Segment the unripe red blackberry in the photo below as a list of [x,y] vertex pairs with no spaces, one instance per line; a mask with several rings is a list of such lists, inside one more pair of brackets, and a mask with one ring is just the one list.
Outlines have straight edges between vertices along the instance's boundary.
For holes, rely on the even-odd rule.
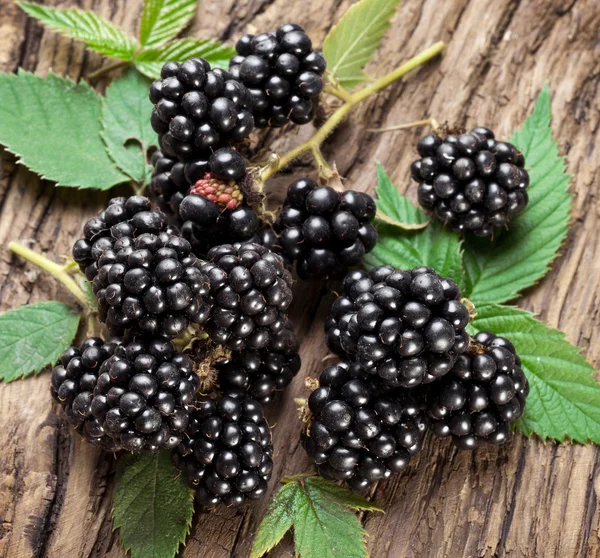
[[492,131],[482,126],[460,135],[451,134],[443,138],[435,134],[426,135],[418,142],[418,150],[421,158],[411,165],[411,176],[419,183],[418,200],[423,208],[434,213],[438,219],[459,233],[471,232],[478,236],[485,237],[491,236],[495,229],[506,228],[510,220],[527,206],[528,200],[529,175],[524,168],[524,157],[513,144],[496,140]]
[[421,267],[408,271],[398,270],[389,265],[375,267],[368,272],[362,271],[349,272],[344,281],[344,294],[335,301],[325,325],[328,347],[335,353],[357,361],[370,373],[376,375],[391,387],[415,387],[423,383],[429,383],[447,374],[452,368],[458,356],[468,349],[468,336],[465,329],[470,317],[468,310],[460,301],[460,290],[453,280],[439,276],[430,267]]
[[429,389],[426,408],[433,432],[440,437],[451,436],[456,446],[462,449],[471,450],[477,448],[483,442],[498,444],[505,443],[510,434],[510,426],[522,415],[529,390],[529,385],[514,347],[510,341],[489,332],[480,332],[474,338],[475,342],[467,354],[460,355],[451,372],[438,384],[432,384]]
[[359,265],[364,254],[373,248],[377,240],[377,232],[371,223],[375,216],[376,208],[374,201],[368,194],[349,190],[341,193],[328,186],[320,186],[308,177],[303,177],[290,184],[284,204],[275,224],[283,252],[291,261],[297,261],[297,272],[302,279],[314,279],[334,275],[341,275],[350,267]]
[[291,121],[297,124],[306,124],[314,118],[318,98],[323,88],[322,75],[326,67],[325,59],[321,53],[312,49],[312,41],[301,27],[295,24],[284,24],[276,32],[242,36],[236,45],[237,55],[230,60],[230,73],[247,86],[253,98],[253,111],[256,127],[280,127]]
[[303,445],[308,454],[315,462],[320,475],[331,480],[344,480],[355,489],[362,489],[377,481],[388,479],[394,473],[405,469],[413,455],[420,450],[426,426],[425,420],[420,410],[420,403],[409,390],[399,389],[388,395],[376,395],[373,390],[371,376],[357,363],[341,362],[325,369],[320,375],[318,388],[311,393],[308,402],[312,420],[303,435]]
[[238,506],[249,500],[257,500],[265,495],[273,466],[272,458],[273,454],[270,429],[264,417],[262,406],[252,399],[239,400],[226,396],[216,400],[202,395],[195,404],[184,438],[172,454],[174,465],[184,472],[191,486],[196,488],[196,498],[203,506],[208,507],[223,503],[228,506]]

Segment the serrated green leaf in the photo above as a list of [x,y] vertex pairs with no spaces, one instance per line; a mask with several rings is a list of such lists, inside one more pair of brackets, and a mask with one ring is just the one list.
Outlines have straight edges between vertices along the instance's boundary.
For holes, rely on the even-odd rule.
[[498,236],[493,243],[485,239],[469,238],[465,245],[464,261],[466,278],[469,289],[469,298],[475,303],[492,302],[499,303],[515,299],[522,290],[533,285],[546,274],[567,234],[571,200],[568,191],[570,176],[566,174],[564,157],[559,156],[557,143],[552,139],[550,97],[549,87],[545,86],[541,92],[534,109],[521,130],[516,132],[511,140],[523,153],[530,176],[529,203],[527,208],[510,223],[510,230]]
[[127,176],[120,172],[110,159],[100,136],[101,99],[85,82],[75,83],[51,73],[45,79],[20,69],[18,74],[0,74],[0,144],[6,145],[6,149],[18,157],[20,162],[36,173],[63,186],[86,188],[106,189],[128,180]]
[[185,39],[174,41],[161,49],[149,49],[139,54],[135,60],[135,64],[139,71],[149,77],[154,78],[159,77],[162,66],[168,61],[173,61],[182,62],[193,57],[201,57],[207,60],[213,68],[227,68],[229,64],[229,59],[236,54],[235,50],[230,47],[209,39]]
[[162,452],[156,455],[124,455],[119,459],[113,503],[113,519],[114,527],[120,529],[120,538],[126,551],[130,551],[132,558],[173,558],[189,532],[193,514],[193,491],[188,488],[182,476],[173,466],[168,452]]
[[55,301],[28,305],[0,314],[0,380],[9,382],[31,373],[39,373],[44,367],[55,363],[60,356],[70,345],[77,332],[80,316],[74,309],[66,305]]
[[143,46],[148,48],[155,47],[176,36],[187,26],[195,15],[197,0],[146,0],[145,3],[140,32],[140,41]]
[[[426,227],[416,231],[404,230],[383,223],[378,226],[379,237],[375,248],[364,257],[364,264],[368,269],[375,266],[388,264],[401,269],[409,269],[424,265],[430,266],[443,276],[452,278],[460,285],[462,285],[461,241],[457,235],[441,226],[438,222],[432,222]],[[409,201],[407,197],[399,193],[382,167],[378,163],[377,167],[378,183],[376,203],[379,211],[399,222],[411,224],[421,224],[428,221],[428,216]]]
[[87,47],[101,54],[127,61],[131,61],[138,46],[135,40],[127,35],[125,31],[102,17],[92,12],[75,9],[63,9],[44,6],[28,2],[18,2],[17,4],[30,16],[38,20],[50,28],[70,38],[83,41]]
[[349,509],[376,511],[383,511],[366,500],[331,482],[315,476],[308,477],[292,479],[275,495],[263,520],[252,549],[251,558],[259,558],[275,546],[289,529],[293,527],[296,553],[301,558],[366,558],[365,538],[366,534],[355,514]]
[[337,79],[342,86],[349,89],[365,81],[367,77],[362,69],[367,64],[378,47],[384,34],[390,26],[390,21],[401,0],[360,0],[349,8],[334,27],[330,31],[325,39],[323,46],[323,53],[326,58],[329,72]]
[[150,146],[156,143],[156,134],[150,125],[149,112],[148,89],[150,84],[149,80],[132,68],[124,73],[120,78],[112,82],[102,103],[102,136],[109,155],[119,169],[140,184],[144,184],[151,173],[151,168],[147,163],[147,151]]
[[512,307],[488,304],[477,307],[477,315],[471,326],[472,331],[489,331],[509,339],[515,346],[530,385],[530,390],[524,414],[518,422],[518,427],[528,436],[534,433],[544,439],[548,438],[562,442],[568,440],[584,443],[590,441],[600,444],[600,385],[593,377],[594,369],[580,354],[580,349],[567,342],[563,333],[535,320],[531,313]]

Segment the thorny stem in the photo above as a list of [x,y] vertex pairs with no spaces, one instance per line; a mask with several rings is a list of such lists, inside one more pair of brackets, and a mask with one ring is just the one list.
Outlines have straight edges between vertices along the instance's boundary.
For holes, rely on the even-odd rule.
[[327,181],[333,176],[333,172],[324,158],[320,148],[318,145],[312,145],[311,150],[315,161],[318,167],[320,177]]
[[263,171],[260,178],[264,182],[280,170],[286,167],[296,159],[308,151],[314,152],[314,147],[319,147],[323,142],[351,111],[358,104],[374,94],[390,85],[410,72],[441,53],[445,47],[445,43],[440,41],[415,56],[404,64],[362,89],[348,96],[343,105],[336,110],[323,125],[309,140],[288,152]]
[[88,81],[92,81],[101,77],[115,70],[126,67],[129,63],[128,61],[118,60],[101,67],[88,75],[87,76]]
[[62,266],[18,243],[18,242],[9,242],[8,249],[32,263],[50,274],[61,283],[65,286],[83,308],[88,310],[89,304],[84,292],[76,282],[69,274],[68,269],[70,265]]
[[324,87],[324,92],[332,95],[346,102],[351,100],[352,95],[346,90],[336,85],[330,83]]

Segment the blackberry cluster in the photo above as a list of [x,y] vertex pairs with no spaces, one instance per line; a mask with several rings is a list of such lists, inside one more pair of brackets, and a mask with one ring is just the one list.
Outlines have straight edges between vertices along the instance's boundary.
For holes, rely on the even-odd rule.
[[175,466],[184,472],[191,486],[196,487],[196,498],[203,505],[209,507],[222,502],[229,506],[238,506],[249,500],[257,500],[264,496],[273,469],[271,433],[260,404],[252,399],[237,399],[225,396],[217,400],[202,395],[196,403],[183,439],[172,455]]
[[207,61],[201,58],[192,58],[180,64],[175,62],[166,62],[161,71],[161,79],[155,81],[150,88],[150,99],[154,106],[151,117],[152,128],[159,134],[159,143],[163,152],[171,156],[186,160],[199,154],[205,154],[214,149],[242,141],[250,134],[254,126],[254,121],[251,111],[252,97],[244,85],[223,69],[212,69]]
[[418,200],[422,207],[433,212],[445,224],[460,233],[471,232],[480,237],[492,236],[494,229],[505,228],[513,216],[525,208],[528,202],[527,188],[529,184],[529,176],[524,167],[524,157],[513,144],[496,140],[492,131],[483,127],[477,127],[464,134],[447,136],[443,139],[436,134],[428,134],[418,142],[418,151],[421,158],[411,165],[411,176],[419,183]]
[[[115,254],[115,246],[121,238],[137,236],[147,233],[155,235],[175,233],[174,229],[168,226],[166,217],[161,211],[152,211],[150,199],[140,196],[132,196],[128,198],[120,197],[111,199],[107,207],[97,216],[87,221],[84,227],[84,238],[76,241],[72,249],[73,258],[89,281],[94,280],[100,267],[107,263],[113,263]],[[120,250],[119,244],[116,251]]]
[[370,375],[357,363],[341,362],[325,369],[320,375],[318,388],[311,393],[308,403],[313,419],[303,437],[303,443],[308,455],[316,462],[319,475],[334,480],[346,480],[350,486],[356,489],[362,489],[377,481],[389,478],[394,473],[405,469],[413,455],[420,450],[426,426],[425,419],[421,412],[419,403],[408,390],[400,389],[389,395],[378,395],[372,391]]
[[93,337],[85,340],[78,348],[71,346],[61,357],[58,364],[53,368],[51,376],[51,396],[62,406],[68,421],[87,442],[109,452],[114,452],[121,449],[120,441],[112,438],[108,433],[103,424],[91,411],[91,403],[102,364],[113,355],[118,342],[105,343],[101,338]]
[[349,267],[360,264],[363,255],[374,247],[377,240],[377,233],[371,222],[375,218],[376,207],[372,198],[368,194],[352,191],[340,193],[328,186],[318,186],[311,178],[303,177],[290,184],[284,204],[275,225],[279,233],[282,250],[291,261],[297,260],[297,271],[300,278],[308,279],[343,273]]
[[292,300],[291,281],[291,274],[285,269],[282,258],[259,244],[243,244],[239,244],[217,246],[209,251],[207,261],[199,262],[198,267],[202,273],[209,277],[211,295],[207,297],[209,309],[205,318],[205,326],[211,338],[216,344],[223,345],[234,351],[245,349],[257,350],[267,348],[281,352],[278,347],[290,343],[289,327],[286,312]]
[[230,60],[230,71],[233,76],[247,86],[253,99],[253,110],[256,127],[280,127],[291,121],[297,124],[306,124],[314,118],[317,99],[323,88],[322,76],[326,67],[326,61],[321,53],[312,49],[312,41],[300,26],[295,24],[284,24],[276,32],[254,35],[246,34],[240,38],[236,45],[237,55]]
[[456,446],[461,449],[470,450],[477,448],[482,442],[501,444],[507,440],[510,432],[510,425],[522,415],[529,390],[528,382],[520,366],[521,362],[511,342],[488,332],[480,332],[475,337],[474,349],[467,354],[460,355],[452,370],[440,384],[433,386],[428,394],[426,407],[432,430],[436,435],[442,437],[451,436]]
[[376,375],[390,387],[412,388],[423,383],[430,383],[448,373],[452,368],[458,356],[467,350],[469,341],[465,328],[469,321],[469,311],[460,301],[460,290],[452,280],[441,277],[428,267],[419,267],[409,271],[403,271],[388,265],[375,267],[368,272],[362,271],[349,272],[344,281],[344,294],[333,303],[330,315],[325,322],[327,344],[334,353],[358,362],[370,373]]

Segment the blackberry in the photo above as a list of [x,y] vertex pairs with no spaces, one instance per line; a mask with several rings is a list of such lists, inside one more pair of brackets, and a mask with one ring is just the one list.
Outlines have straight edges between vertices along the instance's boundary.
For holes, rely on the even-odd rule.
[[262,223],[257,231],[249,240],[243,242],[260,244],[269,250],[281,256],[286,268],[291,271],[293,262],[286,255],[282,248],[278,234],[274,230],[272,226],[268,224]]
[[426,407],[432,430],[436,435],[442,437],[451,436],[455,445],[460,449],[471,450],[476,448],[483,442],[498,444],[506,442],[510,433],[510,425],[522,415],[529,390],[529,384],[521,368],[521,362],[511,342],[488,332],[480,332],[474,338],[475,344],[467,354],[460,355],[451,372],[437,385],[432,385],[429,393]]
[[53,368],[51,376],[51,395],[62,407],[69,423],[87,442],[106,451],[115,452],[121,449],[120,441],[114,439],[109,435],[102,422],[92,413],[93,393],[97,383],[101,367],[113,354],[118,342],[105,343],[101,338],[93,337],[85,340],[78,348],[71,346],[61,357],[58,364]]
[[283,344],[289,342],[289,334],[285,333],[288,326],[286,312],[292,300],[291,275],[285,268],[281,257],[262,246],[255,244],[243,244],[239,244],[217,246],[209,251],[207,261],[199,262],[198,267],[202,273],[208,276],[210,283],[209,310],[205,317],[205,326],[210,337],[216,344],[226,345],[230,350],[239,351],[245,348],[256,350],[270,347],[275,351],[274,343]]
[[362,489],[377,481],[387,479],[394,473],[405,469],[413,455],[420,450],[426,426],[425,419],[420,410],[420,403],[409,390],[398,389],[391,395],[378,395],[372,391],[370,375],[357,363],[341,362],[325,369],[320,375],[318,388],[311,393],[308,403],[313,419],[303,436],[303,445],[308,454],[315,462],[320,476],[334,480],[344,480],[355,489]]
[[208,507],[223,503],[229,506],[238,506],[249,500],[257,500],[265,495],[273,467],[271,433],[260,404],[252,399],[239,400],[226,396],[216,400],[202,395],[196,403],[182,442],[172,453],[173,461],[176,467],[184,472],[191,486],[196,487],[196,498],[203,505]]
[[254,120],[251,112],[252,98],[245,86],[228,72],[221,69],[212,69],[207,61],[201,58],[192,58],[180,64],[175,62],[166,62],[161,71],[161,79],[155,81],[150,88],[150,99],[154,106],[151,117],[152,128],[159,134],[159,143],[163,152],[183,160],[187,160],[200,153],[205,153],[212,149],[240,142],[250,134],[254,126]]
[[289,185],[284,205],[274,226],[279,233],[282,250],[291,261],[297,260],[297,271],[299,276],[305,280],[343,273],[348,267],[360,264],[363,255],[374,247],[377,240],[377,233],[371,222],[375,218],[376,208],[373,198],[361,192],[347,191],[340,193],[328,186],[319,186],[308,177],[303,177]]
[[97,276],[99,267],[114,260],[115,256],[114,246],[123,238],[148,233],[156,235],[175,233],[174,229],[168,225],[166,215],[160,211],[152,211],[150,199],[140,196],[132,196],[128,198],[120,197],[111,199],[106,207],[98,216],[88,220],[84,226],[84,238],[76,241],[72,249],[73,258],[90,282]]
[[99,422],[110,437],[119,442],[123,449],[134,452],[156,452],[163,448],[172,449],[181,443],[189,421],[189,414],[199,387],[199,380],[194,371],[193,363],[186,355],[177,352],[169,341],[149,338],[134,338],[129,343],[118,346],[112,355],[100,365],[98,378],[90,402],[89,412]]
[[335,353],[356,360],[372,374],[376,375],[392,388],[399,386],[408,388],[431,382],[449,372],[460,354],[468,349],[468,336],[465,330],[470,318],[468,310],[460,301],[460,290],[452,280],[439,276],[430,267],[419,267],[409,271],[398,270],[390,265],[375,267],[368,272],[356,271],[348,273],[344,280],[344,294],[333,303],[330,314],[325,323],[328,347]]
[[411,177],[418,182],[418,200],[422,207],[434,213],[438,219],[459,233],[471,232],[480,237],[490,237],[495,229],[506,228],[511,218],[526,207],[528,200],[527,188],[529,184],[529,175],[525,169],[523,156],[513,144],[496,140],[492,131],[483,127],[477,127],[464,134],[447,136],[443,139],[436,134],[425,135],[418,143],[418,151],[421,158],[411,165]]
[[208,294],[209,284],[208,277],[198,269],[196,256],[192,253],[190,243],[182,237],[174,235],[145,233],[137,236],[124,236],[114,243],[112,250],[105,252],[99,260],[98,273],[91,284],[98,301],[98,314],[100,321],[106,323],[110,331],[117,334],[131,328],[151,335],[172,339],[184,331],[190,323],[199,323],[206,310],[203,296]]
[[168,156],[157,150],[152,157],[153,172],[150,187],[151,191],[154,195],[157,205],[164,213],[170,217],[178,217],[180,204],[184,198],[189,192],[191,185],[188,181],[185,174],[185,164],[177,161],[177,159]]
[[237,55],[230,60],[230,71],[233,76],[247,86],[253,98],[253,110],[256,127],[280,127],[291,121],[297,124],[306,124],[314,118],[318,98],[323,88],[322,76],[326,67],[326,61],[321,53],[312,49],[312,41],[300,26],[295,24],[284,24],[276,32],[242,36],[236,44]]

